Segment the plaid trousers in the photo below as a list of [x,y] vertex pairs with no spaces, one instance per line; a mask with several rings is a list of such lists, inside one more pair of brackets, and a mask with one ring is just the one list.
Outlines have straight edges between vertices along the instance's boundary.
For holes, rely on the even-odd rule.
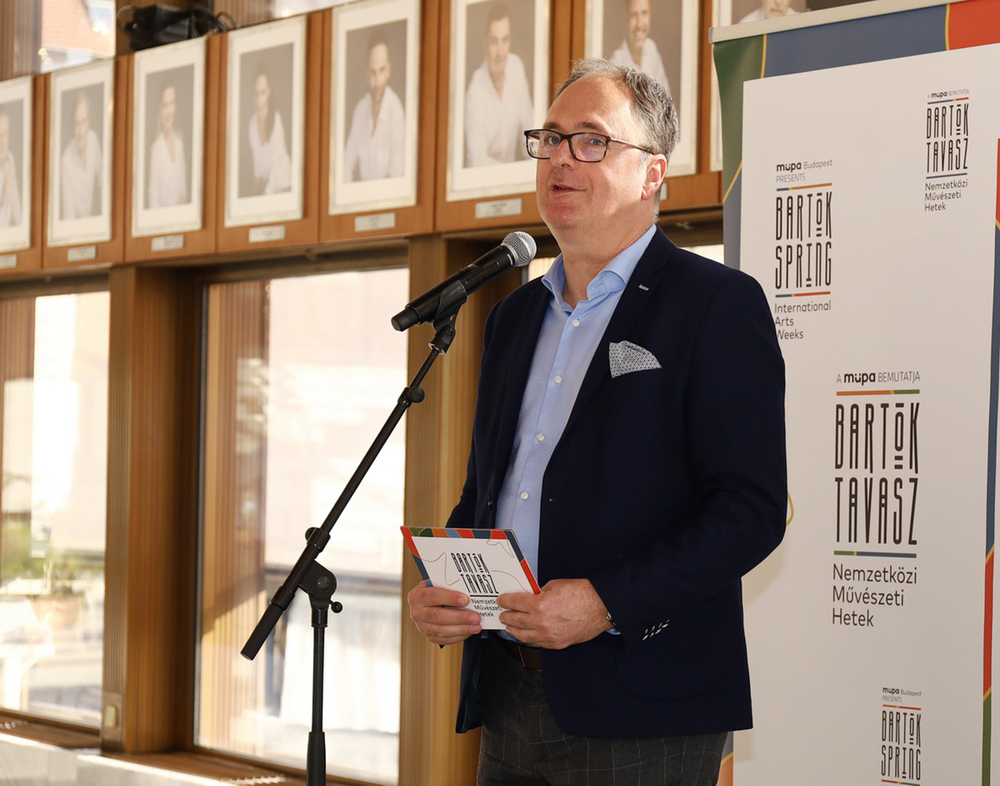
[[541,672],[527,669],[503,650],[491,635],[483,644],[483,661],[480,687],[483,705],[483,730],[478,771],[478,786],[716,786],[727,733],[627,739],[590,738],[568,734],[561,730],[553,717],[544,693]]

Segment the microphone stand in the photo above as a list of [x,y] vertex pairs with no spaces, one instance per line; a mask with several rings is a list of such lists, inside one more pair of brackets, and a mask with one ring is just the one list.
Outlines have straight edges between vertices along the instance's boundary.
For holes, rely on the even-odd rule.
[[436,333],[429,345],[430,353],[408,387],[404,388],[395,406],[335,504],[320,527],[306,529],[306,546],[281,586],[277,591],[241,651],[242,657],[253,660],[283,613],[289,606],[298,588],[309,594],[312,611],[312,625],[314,633],[313,660],[312,723],[308,738],[307,761],[307,786],[322,786],[326,780],[326,748],[323,728],[324,636],[329,610],[339,613],[343,607],[339,602],[330,602],[338,584],[334,574],[315,560],[330,540],[330,533],[403,415],[412,404],[423,401],[425,394],[420,384],[437,358],[448,351],[456,335],[454,326],[458,311],[468,297],[463,285],[457,282],[442,292],[436,318],[433,323]]

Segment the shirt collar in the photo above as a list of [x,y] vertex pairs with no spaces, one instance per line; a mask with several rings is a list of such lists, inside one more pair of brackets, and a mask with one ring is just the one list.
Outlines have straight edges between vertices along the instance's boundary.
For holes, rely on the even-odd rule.
[[[588,301],[592,301],[607,294],[617,292],[624,288],[649,244],[657,227],[654,223],[640,237],[611,260],[590,283],[587,290]],[[565,275],[563,263],[563,255],[560,253],[542,278],[543,283],[553,295],[557,306],[567,311],[573,311],[564,300],[562,294],[565,284]]]

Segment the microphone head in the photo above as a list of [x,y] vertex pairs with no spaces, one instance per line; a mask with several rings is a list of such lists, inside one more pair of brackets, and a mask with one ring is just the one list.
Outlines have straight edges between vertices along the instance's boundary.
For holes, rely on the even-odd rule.
[[530,235],[522,231],[515,231],[507,235],[502,242],[501,245],[509,249],[513,255],[515,268],[527,265],[536,256],[537,248],[536,243]]

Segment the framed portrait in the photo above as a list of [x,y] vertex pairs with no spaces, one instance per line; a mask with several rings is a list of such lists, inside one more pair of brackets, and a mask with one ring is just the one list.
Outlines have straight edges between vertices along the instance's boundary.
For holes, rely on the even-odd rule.
[[[806,0],[717,0],[719,7],[719,26],[723,26],[786,16],[802,13],[808,10]],[[843,4],[835,0],[826,5]]]
[[616,62],[635,67],[651,75],[663,84],[674,99],[679,121],[679,141],[670,158],[667,177],[695,173],[697,168],[698,62],[698,0],[587,0],[586,39],[585,49],[587,57],[606,57]]
[[58,246],[101,242],[111,240],[111,177],[112,165],[114,60],[106,60],[51,74],[50,84],[49,151],[48,246]]
[[416,183],[420,40],[419,0],[371,0],[335,8],[332,17],[332,54],[329,213],[334,214],[410,206],[416,204]]
[[32,166],[32,79],[27,77],[0,83],[0,252],[14,251],[28,248],[31,244]]
[[165,233],[197,230],[202,228],[205,64],[206,39],[200,38],[175,44],[140,51],[135,54],[133,90],[132,235],[138,237]]
[[[723,144],[721,110],[721,100],[717,73],[714,58],[711,57],[711,99],[712,103],[710,117],[710,171],[723,171]],[[731,0],[712,0],[712,28],[731,24]],[[722,4],[725,4],[726,21],[722,22],[723,12]],[[727,188],[728,184],[724,184],[723,189]]]
[[301,219],[303,215],[304,102],[306,16],[300,16],[228,33],[226,190],[225,227]]
[[550,6],[548,0],[452,0],[452,50],[450,54],[450,107],[446,199],[451,201],[534,191],[535,163],[527,156],[523,131],[543,125],[549,97],[549,22]]

